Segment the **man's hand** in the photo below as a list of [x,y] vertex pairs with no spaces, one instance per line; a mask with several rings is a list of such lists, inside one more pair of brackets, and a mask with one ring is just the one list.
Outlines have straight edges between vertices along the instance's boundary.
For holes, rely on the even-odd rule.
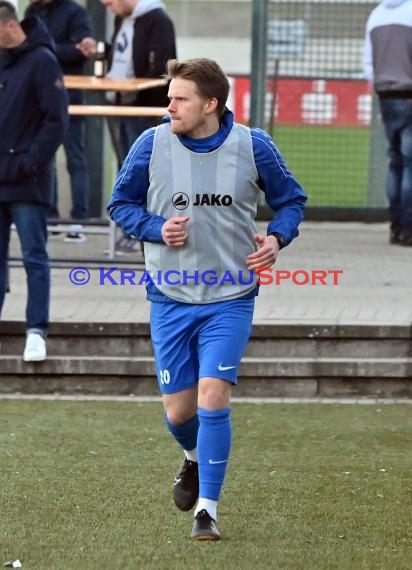
[[75,47],[81,51],[85,57],[91,58],[95,56],[96,54],[96,42],[93,38],[89,37],[85,37],[78,43],[77,43]]
[[190,220],[189,216],[174,216],[165,222],[162,227],[161,232],[163,240],[168,246],[177,247],[184,246],[188,236],[184,224]]
[[270,235],[265,237],[258,235],[254,236],[256,242],[259,246],[259,249],[255,252],[247,256],[247,265],[249,270],[255,271],[259,269],[271,267],[275,263],[280,247],[278,241],[275,236]]

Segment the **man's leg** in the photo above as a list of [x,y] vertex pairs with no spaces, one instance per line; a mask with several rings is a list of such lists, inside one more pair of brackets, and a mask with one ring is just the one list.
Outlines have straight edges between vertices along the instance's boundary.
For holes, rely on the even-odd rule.
[[199,420],[197,412],[197,386],[177,393],[164,395],[163,399],[165,411],[165,422],[170,433],[181,447],[184,451],[185,457],[175,477],[173,492],[173,498],[176,505],[180,510],[185,511],[192,509],[198,499],[199,491],[197,454],[197,444],[199,425]]
[[[55,219],[57,220],[60,216],[58,209],[58,198],[57,175],[57,169],[56,158],[54,156],[52,166],[52,205],[48,207],[47,217],[50,219]],[[56,236],[59,232],[55,232]]]
[[50,266],[47,251],[47,207],[42,205],[25,203],[12,203],[11,208],[12,219],[15,224],[20,241],[24,265],[27,277],[28,298],[26,307],[27,339],[26,349],[31,348],[26,360],[44,360],[46,356],[45,349],[45,340],[47,336],[49,316],[50,288]]
[[199,423],[197,413],[197,392],[198,366],[196,348],[197,341],[196,332],[192,325],[195,316],[194,307],[183,305],[179,303],[152,303],[150,319],[151,323],[151,334],[155,358],[159,388],[163,396],[165,412],[164,417],[169,431],[185,452],[185,458],[175,478],[173,490],[173,496],[176,506],[181,510],[190,510],[194,505],[198,497],[198,472],[196,448]]
[[216,527],[217,508],[226,473],[231,447],[230,397],[232,385],[237,383],[237,372],[251,332],[255,298],[222,302],[203,309],[209,313],[201,328],[199,335],[199,367],[198,412],[200,424],[198,438],[199,490],[199,500],[195,510],[195,518],[191,537],[196,540],[219,540],[220,534]]
[[409,124],[401,132],[401,151],[403,162],[403,170],[401,188],[401,232],[399,242],[401,245],[412,246],[412,103],[407,101],[407,107],[405,111],[405,119]]
[[380,103],[381,112],[388,144],[387,152],[389,161],[385,187],[388,200],[390,224],[390,243],[394,244],[398,244],[401,230],[401,191],[403,164],[400,145],[400,132],[402,128],[402,120],[399,114],[399,105],[403,104],[397,100],[388,100],[382,99]]
[[217,507],[226,472],[231,448],[232,435],[230,417],[230,404],[231,384],[224,380],[210,377],[200,378],[199,384],[198,407],[198,413],[200,424],[197,444],[198,448],[198,457],[200,477],[199,498],[195,511],[195,520],[191,538],[198,540],[218,540],[221,536],[215,524],[217,517]]
[[10,233],[11,218],[8,203],[0,203],[0,317],[5,297],[7,289],[8,275],[8,253]]
[[88,217],[89,213],[89,175],[85,155],[85,121],[83,117],[71,117],[68,130],[64,142],[64,146],[67,162],[67,168],[70,176],[72,204],[71,215],[72,219],[83,219]]

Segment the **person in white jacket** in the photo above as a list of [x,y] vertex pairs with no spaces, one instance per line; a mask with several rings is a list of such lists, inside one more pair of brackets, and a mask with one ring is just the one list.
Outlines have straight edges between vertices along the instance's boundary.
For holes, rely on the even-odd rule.
[[388,143],[388,156],[389,160],[386,187],[389,204],[390,230],[390,243],[412,247],[412,0],[383,0],[372,12],[367,20],[363,59],[364,74],[372,84],[378,96],[382,118]]

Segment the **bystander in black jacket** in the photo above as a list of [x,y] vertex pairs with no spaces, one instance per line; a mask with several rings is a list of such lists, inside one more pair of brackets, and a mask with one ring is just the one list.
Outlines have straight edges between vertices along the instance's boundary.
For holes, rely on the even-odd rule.
[[[134,23],[133,46],[133,64],[135,77],[142,78],[147,77],[152,79],[165,75],[167,60],[176,58],[175,32],[173,23],[165,10],[159,8],[150,11],[137,18]],[[136,96],[135,105],[152,107],[168,105],[168,86],[162,86],[137,92]],[[112,39],[113,44],[121,26],[122,18],[115,16],[114,31]],[[109,69],[111,60],[109,56]]]
[[51,204],[52,192],[52,161],[57,149],[62,142],[68,125],[68,96],[64,87],[61,69],[55,55],[53,41],[44,25],[37,17],[24,19],[21,25],[28,39],[20,46],[0,51],[0,202],[23,202]]

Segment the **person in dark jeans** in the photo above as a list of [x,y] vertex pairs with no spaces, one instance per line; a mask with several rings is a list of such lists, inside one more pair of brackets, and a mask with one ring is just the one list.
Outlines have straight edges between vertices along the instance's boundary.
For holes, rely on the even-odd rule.
[[[56,47],[56,54],[64,75],[83,75],[86,57],[76,45],[83,39],[92,35],[91,25],[87,11],[73,0],[33,0],[26,11],[26,17],[35,15],[42,19],[54,40]],[[83,220],[89,216],[89,175],[85,152],[85,118],[81,116],[71,116],[67,133],[63,144],[67,162],[67,169],[70,176],[72,205],[70,216],[75,220]],[[57,178],[55,171],[55,180],[53,204],[49,214],[49,218],[59,218],[58,205]],[[69,90],[70,105],[84,104],[84,96],[81,90]],[[70,232],[64,241],[75,243],[86,241],[86,236],[78,232]]]
[[386,190],[389,204],[390,232],[389,240],[392,245],[412,246],[412,0],[383,0],[371,13],[367,21],[365,39],[363,62],[365,76],[373,85],[379,99],[380,110],[388,144],[388,169],[386,183]]
[[27,335],[23,358],[27,362],[46,360],[46,341],[49,317],[50,283],[50,266],[47,251],[47,213],[51,203],[53,179],[52,171],[55,152],[62,143],[68,126],[68,98],[59,64],[55,56],[53,41],[43,23],[36,17],[30,17],[19,23],[14,6],[8,2],[0,0],[0,77],[1,81],[0,98],[0,267],[0,313],[3,306],[8,285],[8,253],[11,223],[15,225],[20,242],[27,279],[26,331]]

